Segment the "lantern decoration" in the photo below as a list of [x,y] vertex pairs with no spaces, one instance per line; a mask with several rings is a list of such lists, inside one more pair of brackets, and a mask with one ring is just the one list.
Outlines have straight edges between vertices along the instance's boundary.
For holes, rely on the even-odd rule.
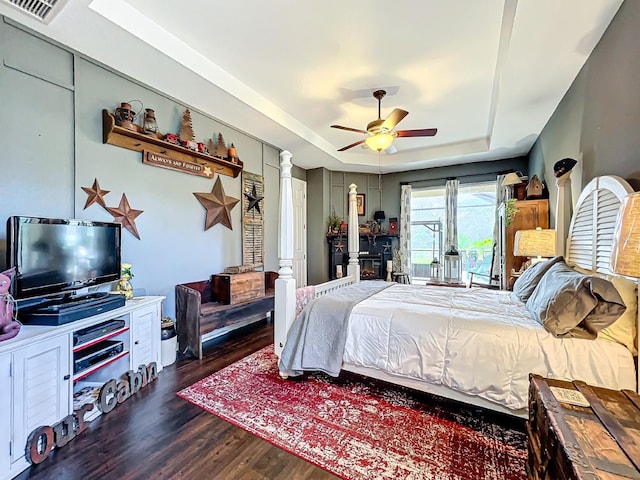
[[461,279],[461,266],[460,257],[458,252],[456,248],[452,245],[449,250],[446,251],[444,255],[444,281],[447,283],[460,283]]
[[430,265],[430,281],[435,282],[439,282],[440,280],[440,264],[437,258],[434,258]]

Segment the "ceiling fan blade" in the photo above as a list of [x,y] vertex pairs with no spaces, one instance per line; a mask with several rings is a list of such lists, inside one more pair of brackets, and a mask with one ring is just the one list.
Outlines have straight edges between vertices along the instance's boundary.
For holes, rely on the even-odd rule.
[[338,151],[344,151],[353,147],[361,144],[365,142],[366,139],[362,139],[358,141],[346,146],[342,148],[338,149]]
[[397,137],[415,137],[434,136],[437,132],[437,128],[431,128],[427,129],[403,130],[396,131]]
[[337,125],[331,125],[331,128],[341,129],[343,130],[356,132],[360,133],[367,134],[367,131],[359,129]]
[[390,132],[401,120],[407,116],[409,112],[401,109],[395,108],[387,118],[381,125],[381,129],[385,129]]

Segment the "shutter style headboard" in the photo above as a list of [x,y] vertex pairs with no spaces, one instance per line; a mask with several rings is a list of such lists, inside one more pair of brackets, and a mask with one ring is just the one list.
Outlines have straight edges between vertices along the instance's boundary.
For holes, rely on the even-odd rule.
[[614,229],[619,209],[623,198],[634,190],[623,178],[615,176],[602,176],[595,178],[584,188],[579,197],[570,225],[565,255],[567,263],[578,266],[584,269],[606,274],[612,273],[610,267],[610,258],[612,249]]

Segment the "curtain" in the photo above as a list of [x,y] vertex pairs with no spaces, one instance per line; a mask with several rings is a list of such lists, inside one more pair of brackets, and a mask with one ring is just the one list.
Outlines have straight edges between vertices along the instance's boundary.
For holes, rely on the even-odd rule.
[[492,255],[493,255],[491,273],[491,278],[499,278],[500,274],[500,259],[495,257],[498,255],[497,248],[500,232],[499,227],[498,210],[500,205],[508,199],[507,190],[502,184],[506,175],[501,174],[497,175],[496,188],[496,204],[494,225]]
[[459,181],[456,179],[450,179],[446,181],[445,190],[445,220],[446,218],[445,241],[444,250],[448,251],[452,249],[452,246],[457,251],[458,250],[457,207],[458,191]]
[[411,205],[411,185],[401,185],[401,192],[400,231],[400,250],[401,270],[402,272],[411,274],[411,261],[410,257],[411,243],[410,235],[411,227],[410,219]]

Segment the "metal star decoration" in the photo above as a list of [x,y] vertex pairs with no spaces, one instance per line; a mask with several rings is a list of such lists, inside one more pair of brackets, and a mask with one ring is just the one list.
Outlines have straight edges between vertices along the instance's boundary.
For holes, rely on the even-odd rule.
[[97,178],[95,178],[92,187],[81,187],[84,192],[87,193],[88,197],[84,209],[85,209],[92,205],[92,204],[96,203],[104,208],[107,208],[103,197],[111,191],[102,190],[98,182]]
[[383,244],[383,253],[390,252],[392,247],[391,243],[388,240],[387,243]]
[[335,252],[344,252],[344,246],[345,246],[341,239],[339,240],[337,244],[335,246]]
[[264,196],[258,196],[255,183],[254,182],[252,189],[250,193],[244,191],[244,195],[245,195],[249,201],[247,208],[247,212],[248,212],[255,208],[258,213],[261,213],[259,202],[264,199]]
[[131,208],[125,193],[123,193],[118,207],[105,207],[114,218],[114,221],[121,223],[123,227],[132,233],[136,238],[141,239],[135,223],[136,218],[143,213],[143,211],[134,209]]
[[232,197],[226,196],[219,176],[218,176],[211,193],[193,193],[194,195],[206,210],[207,212],[205,224],[205,231],[220,222],[232,231],[231,215],[231,211],[240,200]]

